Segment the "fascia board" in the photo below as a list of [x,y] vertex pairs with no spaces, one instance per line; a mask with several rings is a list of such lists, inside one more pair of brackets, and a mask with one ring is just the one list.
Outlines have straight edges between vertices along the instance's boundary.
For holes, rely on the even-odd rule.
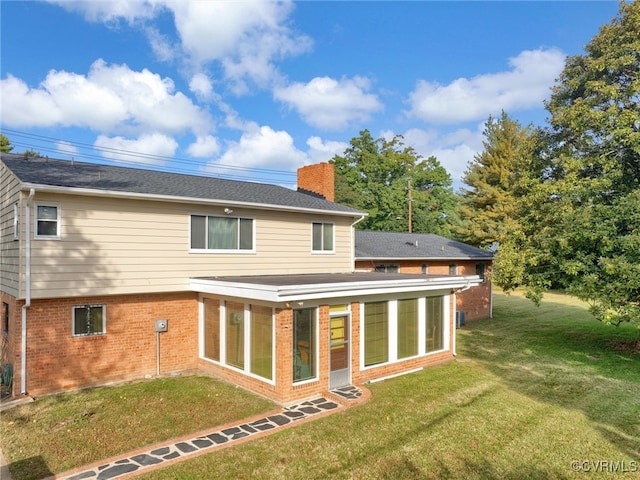
[[369,216],[364,212],[350,212],[287,206],[249,202],[230,201],[217,199],[207,199],[192,197],[183,197],[118,191],[56,186],[28,183],[21,183],[21,191],[28,191],[33,187],[37,192],[104,197],[138,200],[164,201],[173,203],[200,204],[219,206],[231,206],[273,211],[283,211],[309,213],[350,217],[356,217]]
[[205,293],[266,301],[275,303],[321,299],[328,297],[332,298],[392,294],[411,292],[423,292],[435,290],[464,288],[478,285],[482,282],[478,275],[467,276],[449,277],[434,279],[399,280],[386,282],[366,282],[332,283],[288,286],[262,285],[201,279],[194,278],[190,279],[190,288],[200,293]]

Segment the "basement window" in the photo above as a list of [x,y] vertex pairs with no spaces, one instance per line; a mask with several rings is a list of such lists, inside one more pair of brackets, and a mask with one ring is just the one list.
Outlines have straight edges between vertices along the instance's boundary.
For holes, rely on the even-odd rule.
[[73,336],[82,336],[101,335],[105,333],[106,321],[106,305],[82,305],[82,306],[73,306]]

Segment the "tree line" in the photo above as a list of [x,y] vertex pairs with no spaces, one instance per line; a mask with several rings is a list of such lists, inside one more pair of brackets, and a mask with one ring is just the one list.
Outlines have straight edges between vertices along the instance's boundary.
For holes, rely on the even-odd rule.
[[[503,111],[498,117],[490,116],[485,123],[483,149],[468,165],[462,180],[466,186],[454,193],[451,177],[435,157],[423,158],[398,135],[390,139],[374,139],[368,130],[362,130],[342,155],[335,155],[330,161],[335,167],[335,198],[338,203],[350,205],[369,214],[356,228],[372,230],[433,233],[496,251],[492,281],[508,292],[520,287],[536,303],[547,289],[562,289],[590,303],[592,313],[603,322],[618,325],[629,321],[640,327],[640,1],[621,2],[617,17],[601,29],[585,48],[585,54],[569,57],[544,106],[549,114],[548,126],[523,126]],[[0,134],[0,150],[11,151],[9,139]]]

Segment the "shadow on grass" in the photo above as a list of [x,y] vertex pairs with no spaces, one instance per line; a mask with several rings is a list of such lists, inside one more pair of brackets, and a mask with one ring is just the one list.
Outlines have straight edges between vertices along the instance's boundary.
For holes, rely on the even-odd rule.
[[509,388],[539,401],[552,403],[567,408],[580,410],[592,421],[596,423],[596,428],[625,454],[640,459],[640,355],[619,351],[614,347],[617,342],[636,339],[639,331],[629,325],[618,327],[606,326],[593,318],[585,306],[570,297],[559,295],[549,295],[539,308],[519,295],[496,294],[493,319],[472,322],[458,332],[458,354],[483,362],[489,370],[498,375]]

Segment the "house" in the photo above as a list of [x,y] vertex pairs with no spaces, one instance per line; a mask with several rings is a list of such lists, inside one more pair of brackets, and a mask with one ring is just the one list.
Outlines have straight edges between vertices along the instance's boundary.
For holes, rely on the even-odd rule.
[[478,275],[483,280],[479,286],[459,292],[456,297],[456,309],[465,320],[487,318],[492,316],[492,288],[490,278],[493,261],[493,253],[467,244],[432,234],[366,231],[357,230],[355,234],[355,271],[414,273],[415,274],[461,275]]
[[13,365],[13,393],[34,395],[182,372],[203,372],[284,404],[319,395],[340,386],[368,382],[449,360],[455,355],[456,292],[482,283],[478,275],[354,272],[354,226],[365,214],[333,202],[333,169],[325,163],[299,169],[297,191],[273,185],[2,153],[0,157],[1,239],[2,364]]

